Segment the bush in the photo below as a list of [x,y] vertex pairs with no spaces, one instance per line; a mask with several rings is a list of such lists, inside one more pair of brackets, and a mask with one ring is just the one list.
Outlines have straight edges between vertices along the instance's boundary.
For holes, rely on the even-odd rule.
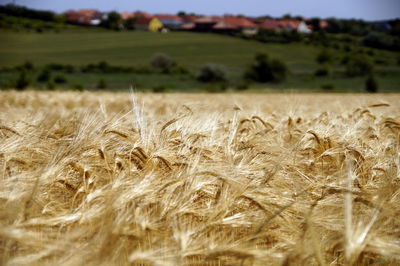
[[66,77],[62,75],[58,75],[54,78],[54,82],[58,84],[66,83],[67,81]]
[[370,93],[374,93],[378,92],[378,85],[377,81],[373,75],[372,74],[366,79],[365,86],[365,90]]
[[176,66],[172,68],[170,72],[172,73],[170,74],[190,74],[190,70],[183,66]]
[[197,80],[201,82],[212,83],[219,82],[223,82],[227,81],[227,77],[226,70],[221,66],[213,64],[206,64],[201,67],[199,72],[197,76]]
[[331,52],[329,50],[325,49],[321,51],[320,51],[316,58],[316,61],[321,64],[328,63],[332,61],[333,60],[333,56]]
[[25,71],[21,71],[19,75],[19,76],[16,81],[15,88],[18,90],[24,90],[30,83],[29,79],[28,79]]
[[96,87],[99,89],[105,89],[107,88],[107,84],[105,80],[104,79],[100,79]]
[[369,32],[368,35],[363,38],[362,43],[366,46],[380,49],[399,50],[399,39],[398,37],[394,37],[388,34],[381,32]]
[[321,87],[321,89],[328,90],[333,90],[335,88],[333,84],[322,84]]
[[225,82],[213,82],[215,83],[211,83],[207,84],[206,88],[207,92],[213,93],[217,93],[226,91],[228,87],[227,83]]
[[54,90],[56,86],[56,84],[54,82],[50,81],[47,83],[47,89],[50,90]]
[[51,76],[51,72],[48,68],[44,68],[41,72],[37,78],[37,81],[40,82],[48,82],[50,80]]
[[362,55],[353,55],[351,56],[350,56],[346,65],[346,75],[350,77],[361,76],[363,76],[371,73],[373,66],[371,62],[370,62],[368,58]]
[[162,85],[156,85],[158,86],[154,86],[152,90],[154,93],[162,93],[166,91],[167,90],[166,86]]
[[327,76],[329,75],[329,71],[328,67],[324,66],[323,66],[319,68],[315,71],[314,75],[318,77]]
[[285,80],[287,73],[287,69],[286,65],[282,62],[276,59],[269,59],[267,55],[263,53],[258,53],[255,57],[255,61],[246,71],[244,75],[245,79],[260,82],[280,82]]
[[27,61],[23,64],[23,68],[28,71],[34,70],[34,66],[32,62],[28,61]]
[[161,53],[159,53],[154,55],[151,61],[151,65],[155,68],[161,70],[162,73],[170,73],[172,69],[176,64],[168,55]]
[[249,86],[248,82],[244,81],[242,81],[235,86],[236,90],[241,90],[239,91],[243,90],[247,90],[249,87]]
[[81,91],[85,90],[84,89],[84,88],[82,84],[76,84],[72,87],[76,90]]

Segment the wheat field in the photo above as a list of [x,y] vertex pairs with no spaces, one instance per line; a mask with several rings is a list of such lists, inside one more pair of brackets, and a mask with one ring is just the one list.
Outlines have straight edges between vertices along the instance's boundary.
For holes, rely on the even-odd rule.
[[400,265],[400,95],[282,94],[162,94],[13,91],[2,91],[0,99],[0,265]]

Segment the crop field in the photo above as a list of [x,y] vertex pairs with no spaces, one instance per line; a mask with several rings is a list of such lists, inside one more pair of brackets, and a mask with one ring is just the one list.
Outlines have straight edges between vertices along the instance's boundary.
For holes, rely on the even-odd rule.
[[163,94],[16,91],[0,91],[0,265],[400,265],[400,95],[393,94]]

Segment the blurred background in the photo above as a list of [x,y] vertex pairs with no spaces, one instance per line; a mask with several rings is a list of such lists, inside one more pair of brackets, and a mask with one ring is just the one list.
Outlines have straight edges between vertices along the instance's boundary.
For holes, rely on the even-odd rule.
[[194,3],[187,1],[147,1],[140,3],[125,0],[107,1],[0,1],[0,89],[93,90],[126,90],[132,87],[140,91],[165,92],[281,91],[286,90],[340,92],[400,92],[400,2],[396,0],[319,1],[315,0],[293,1],[213,1],[205,0]]

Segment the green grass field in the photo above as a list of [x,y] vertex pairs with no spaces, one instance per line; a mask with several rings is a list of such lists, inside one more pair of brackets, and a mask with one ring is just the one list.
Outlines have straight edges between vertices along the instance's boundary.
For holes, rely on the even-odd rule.
[[293,71],[302,71],[311,70],[316,67],[315,58],[317,48],[303,44],[266,44],[232,37],[213,34],[203,34],[184,32],[172,32],[164,34],[137,31],[131,32],[92,31],[88,30],[71,30],[60,33],[24,33],[2,32],[0,46],[0,66],[13,66],[24,62],[28,60],[40,65],[56,62],[66,64],[79,65],[96,62],[103,60],[116,65],[124,65],[147,64],[154,53],[161,52],[168,54],[179,63],[191,67],[197,67],[202,64],[211,62],[225,65],[232,69],[241,68],[250,63],[256,52],[265,52],[286,62]]
[[[58,33],[54,32],[37,33],[33,32],[20,32],[0,31],[0,67],[12,67],[30,60],[35,66],[40,67],[50,63],[68,64],[78,66],[105,61],[112,65],[129,66],[139,66],[148,65],[154,53],[166,53],[179,64],[190,69],[195,74],[201,65],[208,63],[217,63],[225,66],[228,71],[228,76],[233,84],[238,84],[244,70],[252,61],[256,52],[265,52],[272,57],[279,59],[286,63],[291,74],[286,82],[279,84],[255,84],[250,87],[257,89],[266,87],[279,89],[286,88],[297,88],[320,89],[323,84],[330,84],[339,91],[352,90],[362,90],[364,79],[360,78],[351,79],[343,78],[316,78],[311,76],[318,67],[315,58],[322,47],[301,43],[282,44],[264,43],[221,35],[184,32],[172,32],[165,34],[136,31],[115,32],[97,28],[91,29],[65,29]],[[186,77],[159,75],[124,74],[75,74],[66,74],[69,83],[63,86],[71,87],[75,84],[80,84],[87,88],[94,88],[96,83],[101,79],[105,79],[110,89],[126,88],[133,84],[143,88],[153,88],[159,85],[163,85],[172,90],[192,89],[204,86],[193,79],[189,81]],[[381,87],[385,91],[399,90],[400,78],[400,66],[396,65],[396,59],[399,53],[375,50],[375,57],[386,61],[387,65],[376,65],[374,69],[382,71],[391,71],[390,75],[378,77]],[[11,79],[15,78],[16,74],[4,74],[0,75],[0,83],[6,83]],[[333,50],[336,62],[340,61],[343,51]],[[334,62],[331,70],[342,71],[343,67]],[[32,73],[30,78],[34,81],[36,73]]]

